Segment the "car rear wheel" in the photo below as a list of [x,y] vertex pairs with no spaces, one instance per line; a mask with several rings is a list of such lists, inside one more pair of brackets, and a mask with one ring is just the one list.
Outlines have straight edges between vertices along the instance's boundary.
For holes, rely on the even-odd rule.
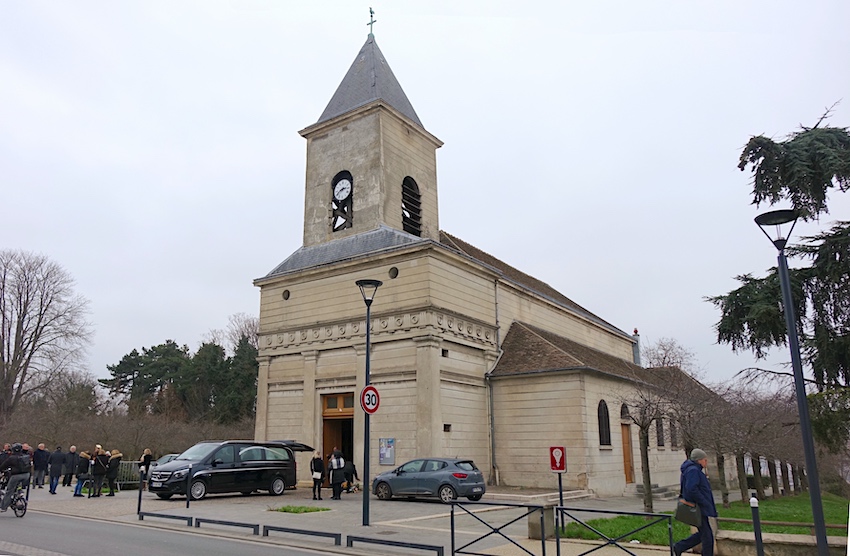
[[160,499],[167,500],[171,498],[172,497],[172,493],[156,493],[156,496],[160,498]]
[[276,496],[283,494],[286,488],[286,484],[284,480],[279,476],[275,476],[272,480],[269,489],[269,494]]
[[206,497],[207,491],[207,485],[203,480],[199,479],[192,482],[190,489],[190,493],[193,500],[200,500]]
[[440,500],[444,503],[450,503],[457,498],[456,493],[452,486],[448,485],[444,485],[439,488],[438,493]]
[[471,501],[478,501],[482,498],[482,494],[475,494],[477,495],[473,495],[466,497]]
[[386,483],[382,482],[377,485],[376,490],[376,495],[378,499],[383,500],[388,500],[392,498],[392,492],[390,486]]

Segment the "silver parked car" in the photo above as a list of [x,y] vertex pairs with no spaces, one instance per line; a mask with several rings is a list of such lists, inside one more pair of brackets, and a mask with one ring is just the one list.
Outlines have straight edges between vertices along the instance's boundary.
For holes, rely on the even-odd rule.
[[480,500],[486,489],[483,475],[471,459],[434,458],[422,458],[408,462],[393,470],[379,474],[372,482],[372,493],[382,500],[387,500],[395,496],[420,497],[439,497],[442,502],[449,503],[459,497],[465,497],[473,501]]

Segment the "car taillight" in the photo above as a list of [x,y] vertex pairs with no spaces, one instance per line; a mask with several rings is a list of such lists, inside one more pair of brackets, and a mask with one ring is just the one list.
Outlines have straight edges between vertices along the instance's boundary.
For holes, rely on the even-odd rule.
[[467,475],[469,474],[456,472],[452,474],[454,475],[453,476],[459,479],[465,479],[469,476]]

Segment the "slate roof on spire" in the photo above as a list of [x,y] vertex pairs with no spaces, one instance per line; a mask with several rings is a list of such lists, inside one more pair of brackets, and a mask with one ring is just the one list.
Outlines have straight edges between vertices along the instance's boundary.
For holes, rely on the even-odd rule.
[[389,66],[375,41],[374,36],[370,34],[317,123],[326,121],[376,100],[381,100],[420,126],[424,127]]

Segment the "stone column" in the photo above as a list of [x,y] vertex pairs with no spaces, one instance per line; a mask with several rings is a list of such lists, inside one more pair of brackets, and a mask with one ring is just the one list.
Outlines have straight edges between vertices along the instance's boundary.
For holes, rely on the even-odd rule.
[[303,416],[301,437],[305,443],[316,446],[321,450],[320,440],[322,436],[321,423],[321,407],[315,387],[317,364],[319,352],[315,350],[302,352],[303,362]]
[[434,335],[428,335],[413,339],[416,345],[416,397],[417,401],[416,416],[417,432],[416,453],[423,456],[428,455],[442,455],[442,415],[440,381],[441,338]]
[[267,421],[268,417],[267,409],[268,405],[268,384],[270,357],[258,357],[258,371],[255,428],[255,439],[259,441],[267,440],[267,436],[268,425]]
[[[365,337],[364,343],[354,346],[357,361],[356,368],[354,396],[353,437],[353,455],[355,463],[358,467],[359,472],[362,473],[362,466],[365,452],[364,445],[364,436],[365,414],[360,405],[360,395],[365,385],[365,370],[366,360]],[[371,368],[372,380],[374,383],[374,359],[371,359]],[[373,328],[372,345],[372,353],[374,356],[374,330]],[[374,477],[375,472],[370,470],[370,474]]]

